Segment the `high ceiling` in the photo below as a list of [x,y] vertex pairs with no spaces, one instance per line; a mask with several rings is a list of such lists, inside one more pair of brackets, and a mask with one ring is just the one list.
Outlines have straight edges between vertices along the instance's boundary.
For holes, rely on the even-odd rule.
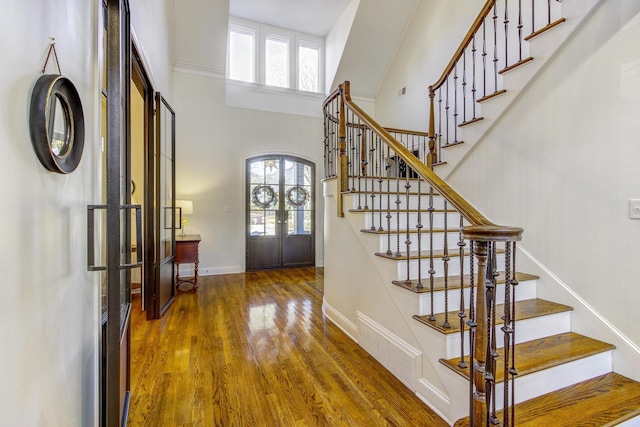
[[[327,92],[334,88],[336,84],[346,80],[351,80],[352,93],[374,98],[403,35],[418,2],[425,0],[201,0],[172,0],[175,8],[176,67],[225,77],[228,21],[230,15],[310,34],[327,37],[327,63],[332,65],[327,77]],[[339,30],[335,30],[337,21]]]
[[351,0],[229,0],[229,15],[309,34],[323,37],[327,35]]

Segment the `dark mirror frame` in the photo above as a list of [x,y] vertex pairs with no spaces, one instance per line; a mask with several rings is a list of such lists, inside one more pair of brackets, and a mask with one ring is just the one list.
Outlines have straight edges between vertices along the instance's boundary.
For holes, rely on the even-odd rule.
[[[29,122],[31,141],[38,158],[44,167],[50,171],[62,174],[70,173],[76,169],[81,159],[84,146],[84,119],[81,101],[77,91],[72,82],[64,76],[55,74],[47,74],[41,76],[36,82],[32,92]],[[56,100],[60,102],[65,122],[65,129],[69,129],[68,149],[58,155],[54,154],[52,150],[53,133],[51,115],[51,110],[56,108]]]

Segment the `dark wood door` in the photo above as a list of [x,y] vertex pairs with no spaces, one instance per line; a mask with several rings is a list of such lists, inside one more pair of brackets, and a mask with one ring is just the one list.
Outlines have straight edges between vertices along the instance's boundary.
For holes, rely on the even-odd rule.
[[313,163],[293,156],[269,155],[248,159],[246,164],[247,176],[246,180],[247,208],[246,228],[247,232],[246,241],[247,254],[246,261],[246,270],[254,270],[315,265],[315,167]]
[[175,252],[175,232],[176,228],[175,207],[175,116],[173,109],[158,92],[156,98],[155,118],[156,144],[152,153],[153,175],[153,183],[152,188],[154,200],[149,207],[154,209],[154,217],[149,225],[153,228],[154,244],[154,274],[153,293],[154,317],[158,318],[162,316],[175,299],[175,278],[174,274]]

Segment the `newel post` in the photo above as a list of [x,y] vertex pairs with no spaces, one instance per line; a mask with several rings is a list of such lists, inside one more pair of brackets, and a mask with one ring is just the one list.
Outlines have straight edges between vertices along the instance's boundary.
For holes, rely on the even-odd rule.
[[[516,317],[511,307],[510,292],[507,288],[515,283],[509,277],[515,277],[515,254],[511,253],[511,244],[521,240],[523,229],[518,227],[490,225],[483,225],[462,227],[461,231],[464,239],[472,242],[472,254],[476,259],[476,267],[470,274],[474,278],[476,291],[471,293],[476,295],[475,301],[471,300],[472,308],[471,317],[468,323],[472,330],[470,334],[471,340],[472,361],[470,382],[471,389],[470,426],[481,427],[498,422],[495,412],[497,358],[497,347],[495,334],[496,322],[496,266],[497,243],[505,243],[505,323]],[[512,333],[506,334],[508,328],[516,327],[514,325],[505,325],[505,344],[503,356],[505,360],[515,360],[511,352],[514,344]],[[516,372],[515,365],[505,369],[504,384],[508,382],[509,376]],[[503,425],[513,425],[505,418]],[[509,404],[505,401],[505,414]],[[508,389],[504,388],[505,396]]]
[[348,190],[348,162],[346,142],[346,123],[345,100],[345,94],[349,94],[349,82],[347,81],[340,85],[339,108],[338,144],[339,152],[339,167],[338,176],[339,192],[337,200],[338,212],[338,217],[344,217],[343,202],[342,194]]
[[437,157],[436,146],[435,123],[434,101],[435,95],[435,91],[431,85],[429,88],[430,109],[429,118],[429,152],[427,155],[427,167],[433,170],[433,164],[438,161]]
[[488,341],[487,329],[488,327],[488,315],[486,291],[486,272],[489,242],[485,241],[475,241],[474,246],[477,265],[476,283],[477,295],[475,307],[475,324],[473,348],[474,360],[470,361],[473,363],[473,377],[471,380],[474,386],[472,414],[473,426],[486,426],[487,418],[487,406],[485,377],[486,371],[486,357]]

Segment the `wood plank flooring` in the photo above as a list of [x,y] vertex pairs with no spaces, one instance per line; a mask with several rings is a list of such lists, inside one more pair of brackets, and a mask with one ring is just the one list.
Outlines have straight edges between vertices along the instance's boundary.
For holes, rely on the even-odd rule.
[[323,290],[323,269],[305,268],[262,272],[202,277],[197,294],[181,293],[163,319],[147,322],[137,303],[133,314],[131,356],[131,403],[128,426],[448,426],[398,380],[333,324],[324,318],[321,310]]

